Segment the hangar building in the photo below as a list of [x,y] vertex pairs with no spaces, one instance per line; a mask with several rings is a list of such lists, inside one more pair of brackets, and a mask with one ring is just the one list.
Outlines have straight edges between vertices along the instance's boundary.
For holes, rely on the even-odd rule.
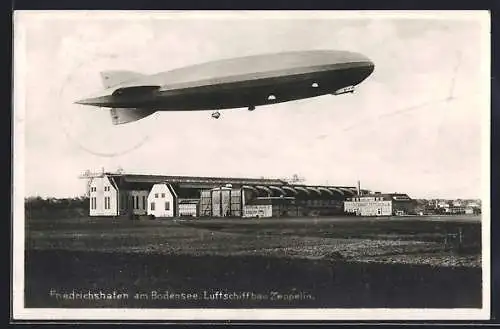
[[98,174],[88,174],[83,177],[88,179],[88,190],[90,201],[90,216],[132,216],[151,215],[157,217],[197,216],[220,217],[258,217],[324,215],[344,213],[343,202],[347,198],[365,194],[370,192],[355,187],[341,186],[315,186],[291,184],[280,179],[236,178],[147,175],[146,175],[102,172]]

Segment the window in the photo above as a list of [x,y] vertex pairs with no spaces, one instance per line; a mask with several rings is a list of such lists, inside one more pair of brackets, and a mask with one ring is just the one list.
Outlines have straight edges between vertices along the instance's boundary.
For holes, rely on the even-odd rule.
[[95,198],[96,197],[92,197],[90,201],[91,201],[91,209],[96,209]]
[[170,210],[170,204],[168,200],[166,203],[165,201],[165,210]]
[[155,198],[158,198],[158,193],[156,193],[155,196]]
[[110,197],[105,197],[104,202],[105,200],[105,209],[111,209],[110,204]]
[[142,199],[142,209],[146,209],[147,202],[146,201],[146,196],[143,196]]
[[161,196],[163,198],[165,198],[165,193],[162,193]]
[[155,211],[155,203],[153,202],[151,202],[151,211]]
[[139,209],[139,196],[135,196],[135,209]]

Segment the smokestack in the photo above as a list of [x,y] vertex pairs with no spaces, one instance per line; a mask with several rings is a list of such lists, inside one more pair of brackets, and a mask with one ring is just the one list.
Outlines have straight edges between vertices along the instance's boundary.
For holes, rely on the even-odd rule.
[[361,195],[360,182],[358,179],[357,184],[357,196],[360,196]]

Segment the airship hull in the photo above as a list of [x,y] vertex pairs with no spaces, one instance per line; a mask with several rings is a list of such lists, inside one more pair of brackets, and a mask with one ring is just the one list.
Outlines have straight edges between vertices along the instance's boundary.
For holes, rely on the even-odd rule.
[[161,92],[150,106],[159,110],[195,110],[228,109],[279,103],[330,94],[342,88],[357,85],[363,81],[373,70],[370,66],[357,66],[347,68],[319,71],[302,74],[292,75],[283,74],[270,78],[246,80],[175,90]]
[[374,70],[374,65],[367,57],[356,53],[340,51],[304,51],[252,56],[205,63],[182,68],[129,81],[107,88],[99,96],[85,99],[76,103],[111,108],[145,109],[160,111],[176,111],[215,110],[248,107],[284,102],[330,94],[335,94],[338,90],[357,85],[367,78]]

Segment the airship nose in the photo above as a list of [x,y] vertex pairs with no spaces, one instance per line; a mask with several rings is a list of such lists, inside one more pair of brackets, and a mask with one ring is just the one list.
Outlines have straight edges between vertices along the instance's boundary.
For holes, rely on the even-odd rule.
[[75,101],[74,104],[88,105],[92,105],[92,100],[94,99],[90,98],[85,98],[87,99],[83,99]]
[[105,94],[100,94],[102,95],[96,95],[82,99],[75,101],[74,100],[74,104],[86,105],[101,106],[110,102],[111,101],[110,96]]

